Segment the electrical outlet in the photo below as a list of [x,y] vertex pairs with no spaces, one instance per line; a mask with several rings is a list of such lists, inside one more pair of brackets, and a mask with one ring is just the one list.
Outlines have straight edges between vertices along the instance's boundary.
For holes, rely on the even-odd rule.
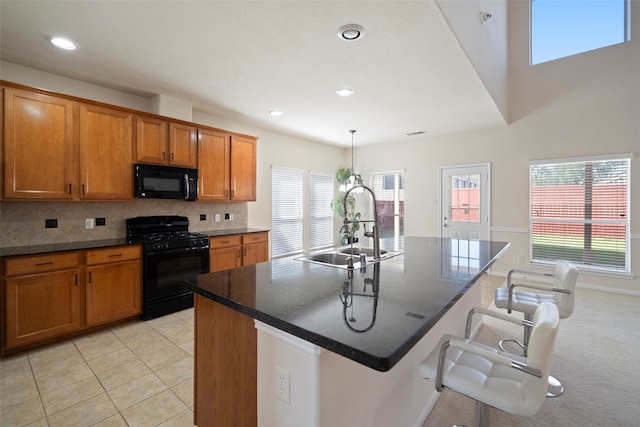
[[206,214],[200,214],[200,221],[206,221]]
[[86,219],[85,220],[85,229],[93,229],[94,227],[94,219],[92,218],[88,218]]
[[281,400],[290,405],[290,373],[282,368],[276,366],[276,396]]
[[229,216],[229,220],[233,221],[234,220],[234,216],[233,213],[230,213]]
[[106,219],[103,217],[99,217],[95,219],[95,225],[98,226],[105,226],[106,224]]
[[230,214],[229,213],[225,213],[224,215],[224,219],[227,220],[231,219],[230,218]]
[[220,214],[216,213],[214,216],[215,222],[220,222],[221,219]]

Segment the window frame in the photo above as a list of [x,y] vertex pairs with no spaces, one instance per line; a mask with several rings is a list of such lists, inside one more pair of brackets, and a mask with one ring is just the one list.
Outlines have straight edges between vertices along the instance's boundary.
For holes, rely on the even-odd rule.
[[[629,275],[631,267],[631,224],[630,220],[631,214],[631,161],[634,153],[623,153],[610,155],[558,159],[540,160],[529,162],[529,261],[533,264],[554,264],[557,260],[565,258],[534,258],[534,236],[536,232],[534,223],[542,224],[547,223],[577,224],[606,225],[624,224],[624,253],[624,268],[618,268],[612,263],[605,265],[587,263],[568,259],[581,269],[608,274],[620,274]],[[534,180],[533,172],[535,167],[554,166],[565,164],[580,164],[584,165],[607,161],[626,161],[625,180],[625,219],[616,221],[612,219],[584,218],[578,219],[574,217],[534,216],[533,186]],[[590,204],[584,199],[582,208],[585,213],[588,209],[597,211],[597,207],[610,207],[612,204]],[[590,187],[586,182],[581,185],[585,187]],[[586,232],[580,235],[583,239]],[[563,245],[564,249],[570,247]],[[596,184],[592,179],[591,184]],[[565,233],[565,237],[570,236]]]

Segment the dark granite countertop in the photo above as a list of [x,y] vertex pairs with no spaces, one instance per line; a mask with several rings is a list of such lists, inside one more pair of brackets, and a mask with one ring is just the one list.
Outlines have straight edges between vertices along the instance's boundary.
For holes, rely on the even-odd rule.
[[[70,251],[93,249],[103,248],[130,244],[125,237],[119,238],[96,240],[92,240],[58,243],[6,247],[0,248],[0,257],[18,256],[27,255],[34,255]],[[239,234],[245,234],[269,231],[264,229],[244,228],[236,228],[238,229],[214,230],[200,232],[211,237]]]
[[418,342],[471,286],[509,247],[509,243],[485,241],[420,237],[405,237],[404,254],[367,266],[364,271],[355,268],[350,275],[349,270],[295,260],[291,257],[225,271],[200,275],[195,282],[185,282],[186,286],[199,294],[281,330],[379,371],[388,371]]
[[125,245],[129,244],[126,238],[112,238],[114,239],[91,240],[59,243],[5,247],[0,249],[0,256],[3,257],[25,255],[34,255],[60,252],[102,248]]
[[203,231],[200,233],[206,234],[210,237],[217,237],[230,235],[241,234],[246,234],[264,232],[270,231],[265,229],[245,228],[237,228],[235,229],[217,230]]

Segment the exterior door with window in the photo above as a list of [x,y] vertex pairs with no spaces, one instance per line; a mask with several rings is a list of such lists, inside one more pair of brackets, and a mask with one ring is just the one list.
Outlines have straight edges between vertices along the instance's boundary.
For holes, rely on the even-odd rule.
[[441,237],[487,240],[489,239],[489,220],[490,216],[489,209],[490,204],[489,193],[489,164],[481,164],[477,165],[471,165],[441,168]]

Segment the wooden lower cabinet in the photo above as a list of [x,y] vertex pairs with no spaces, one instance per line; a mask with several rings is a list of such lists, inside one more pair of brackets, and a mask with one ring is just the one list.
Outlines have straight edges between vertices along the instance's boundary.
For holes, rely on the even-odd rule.
[[[91,326],[115,321],[142,313],[142,299],[140,247],[120,247],[87,252],[86,284],[86,318],[87,326]],[[91,266],[92,262],[105,263]]]
[[83,298],[78,269],[67,270],[14,277],[6,279],[6,316],[6,348],[17,347],[38,342],[80,330],[84,319],[82,302]]
[[2,332],[2,355],[8,354],[77,334],[90,329],[136,316],[142,312],[141,247],[136,245],[92,250],[7,258],[2,260],[2,316],[5,326]]
[[199,427],[235,426],[242,427],[257,427],[257,334],[253,319],[218,303],[196,294],[195,299],[195,349],[194,388],[194,423]]
[[242,266],[256,264],[262,262],[268,261],[268,232],[259,232],[257,233],[251,233],[210,238],[210,272],[216,272],[236,268]]
[[236,268],[242,266],[242,236],[238,235],[229,235],[231,236],[215,237],[210,238],[210,272],[216,272]]
[[242,236],[243,244],[243,265],[250,265],[268,261],[269,258],[268,253],[268,232],[256,233],[246,234]]

